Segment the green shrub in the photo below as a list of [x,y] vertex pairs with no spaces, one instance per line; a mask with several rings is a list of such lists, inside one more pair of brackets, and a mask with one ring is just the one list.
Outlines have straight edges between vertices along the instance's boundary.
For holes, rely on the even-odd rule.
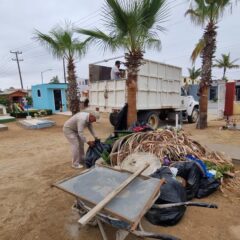
[[[29,116],[34,117],[38,117],[52,115],[52,110],[50,109],[45,109],[41,110],[29,110]],[[26,118],[28,115],[27,111],[22,111],[24,112],[12,112],[10,115],[17,118]]]
[[10,102],[8,98],[3,96],[1,96],[0,99],[0,104],[1,104],[8,107],[10,104]]
[[28,105],[32,106],[33,102],[32,97],[28,96],[26,96],[26,100],[28,101]]

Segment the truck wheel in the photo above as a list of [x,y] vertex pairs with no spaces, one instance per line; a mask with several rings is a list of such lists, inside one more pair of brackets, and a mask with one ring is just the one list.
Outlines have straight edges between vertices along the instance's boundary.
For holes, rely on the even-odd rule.
[[199,115],[199,112],[197,108],[194,108],[192,112],[191,116],[188,116],[188,122],[191,123],[196,123]]
[[155,130],[158,128],[160,122],[158,114],[155,112],[150,112],[145,115],[145,119],[144,119],[147,123],[148,124]]
[[111,114],[110,112],[109,120],[111,124],[111,125],[115,127],[117,123],[118,112],[112,112]]

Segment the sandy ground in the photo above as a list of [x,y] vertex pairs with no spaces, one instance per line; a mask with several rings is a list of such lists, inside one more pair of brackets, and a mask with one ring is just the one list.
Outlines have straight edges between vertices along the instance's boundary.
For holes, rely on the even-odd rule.
[[[62,128],[64,121],[69,117],[63,116],[53,116],[53,119],[57,122],[56,126],[48,129],[36,130],[27,130],[22,128],[15,123],[8,123],[9,130],[0,133],[0,240],[31,240],[35,239],[44,240],[83,240],[87,239],[96,240],[101,238],[98,228],[88,226],[80,230],[77,222],[78,216],[71,208],[74,201],[73,197],[57,189],[50,187],[52,183],[75,174],[79,171],[71,168],[71,158],[69,145],[62,133]],[[144,221],[145,230],[152,230],[171,234],[181,238],[194,240],[205,239],[231,240],[240,239],[240,197],[239,193],[230,192],[225,197],[220,191],[201,201],[206,201],[215,203],[219,205],[219,210],[190,207],[188,208],[184,217],[180,223],[176,226],[167,228],[154,226]],[[185,129],[197,139],[226,143],[230,141],[238,147],[240,144],[240,133],[217,130],[222,124],[221,122],[211,122],[208,130],[201,131],[195,130],[194,125],[184,125]],[[112,130],[105,117],[100,123],[96,123],[95,128],[98,136],[102,138],[106,138]],[[109,240],[113,240],[115,231],[111,227],[105,226]],[[137,239],[133,236],[130,236],[126,239],[131,240]],[[85,135],[89,136],[88,131]]]

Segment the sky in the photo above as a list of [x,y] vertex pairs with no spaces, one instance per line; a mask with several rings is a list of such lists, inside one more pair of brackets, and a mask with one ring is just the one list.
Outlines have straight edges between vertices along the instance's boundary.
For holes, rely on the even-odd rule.
[[[58,76],[61,82],[64,82],[63,73],[63,65],[61,60],[55,58],[42,46],[33,38],[35,29],[47,33],[58,24],[63,25],[65,21],[70,21],[78,27],[89,29],[102,27],[102,20],[101,10],[105,0],[70,0],[66,1],[60,0],[33,0],[0,0],[0,89],[5,89],[11,87],[20,88],[20,83],[17,65],[16,61],[11,60],[16,57],[9,51],[20,51],[19,59],[23,59],[20,63],[24,88],[29,90],[33,84],[41,84],[41,72],[43,72],[43,82],[48,83],[53,76]],[[166,22],[162,24],[168,31],[159,34],[162,43],[162,47],[161,51],[151,50],[146,50],[145,54],[145,58],[181,67],[183,76],[188,76],[187,68],[191,67],[190,55],[195,45],[201,37],[204,29],[191,23],[190,18],[183,16],[189,6],[189,0],[167,0],[169,4],[169,15]],[[227,11],[218,25],[217,46],[216,58],[219,58],[223,53],[226,54],[230,52],[232,59],[240,58],[240,3],[233,7],[232,11]],[[77,76],[80,78],[88,78],[88,65],[91,63],[123,55],[123,49],[113,53],[109,51],[104,52],[93,45],[82,59],[76,59]],[[230,79],[240,79],[240,69],[227,70],[227,77]],[[213,79],[221,78],[222,74],[222,69],[213,69]],[[201,61],[199,58],[196,63],[196,67],[201,67]],[[115,63],[110,61],[107,65],[112,65]],[[236,63],[240,64],[240,60]]]

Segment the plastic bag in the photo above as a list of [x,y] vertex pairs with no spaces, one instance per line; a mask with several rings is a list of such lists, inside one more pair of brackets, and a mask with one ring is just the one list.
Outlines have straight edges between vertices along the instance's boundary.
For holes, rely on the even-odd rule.
[[221,184],[219,180],[212,178],[202,178],[200,182],[200,185],[198,191],[196,195],[197,198],[202,198],[208,196],[214,192],[219,188],[220,184]]
[[[170,169],[167,167],[162,167],[150,176],[161,179],[162,178],[166,179],[166,183],[162,185],[160,189],[161,193],[159,197],[156,201],[155,204],[177,203],[186,201],[186,193],[184,188],[178,181],[174,179]],[[171,226],[177,224],[183,216],[185,212],[186,208],[185,206],[181,206],[169,208],[159,209],[153,207],[146,213],[148,214],[145,215],[149,222],[153,223],[151,224],[166,226]]]
[[115,127],[115,130],[126,130],[127,128],[127,120],[128,106],[126,103],[124,106],[118,114]]
[[177,177],[178,176],[179,176],[183,178],[187,181],[186,192],[187,196],[187,200],[192,200],[190,199],[194,198],[198,191],[200,183],[200,181],[203,177],[204,176],[202,171],[198,165],[197,163],[193,162],[185,161],[187,162],[178,162],[171,165],[178,169]]
[[198,166],[199,168],[202,172],[204,177],[210,178],[215,177],[213,176],[215,175],[208,171],[206,164],[203,161],[192,155],[186,155],[186,159],[191,161],[195,161],[195,162]]
[[153,131],[153,127],[152,129],[151,126],[148,125],[145,121],[141,122],[138,121],[134,123],[127,129],[133,132],[142,132]]
[[101,156],[104,152],[110,152],[111,150],[111,145],[100,142],[100,140],[96,140],[94,146],[89,146],[89,147],[86,154],[85,160],[85,164],[87,168],[89,168],[95,165],[95,163]]
[[[175,225],[180,221],[184,214],[186,210],[186,207],[184,206],[177,206],[179,207],[174,207],[161,209],[153,208],[150,209],[145,216],[147,220],[151,223],[155,225],[166,226],[171,226]],[[164,202],[161,203],[164,204]]]

